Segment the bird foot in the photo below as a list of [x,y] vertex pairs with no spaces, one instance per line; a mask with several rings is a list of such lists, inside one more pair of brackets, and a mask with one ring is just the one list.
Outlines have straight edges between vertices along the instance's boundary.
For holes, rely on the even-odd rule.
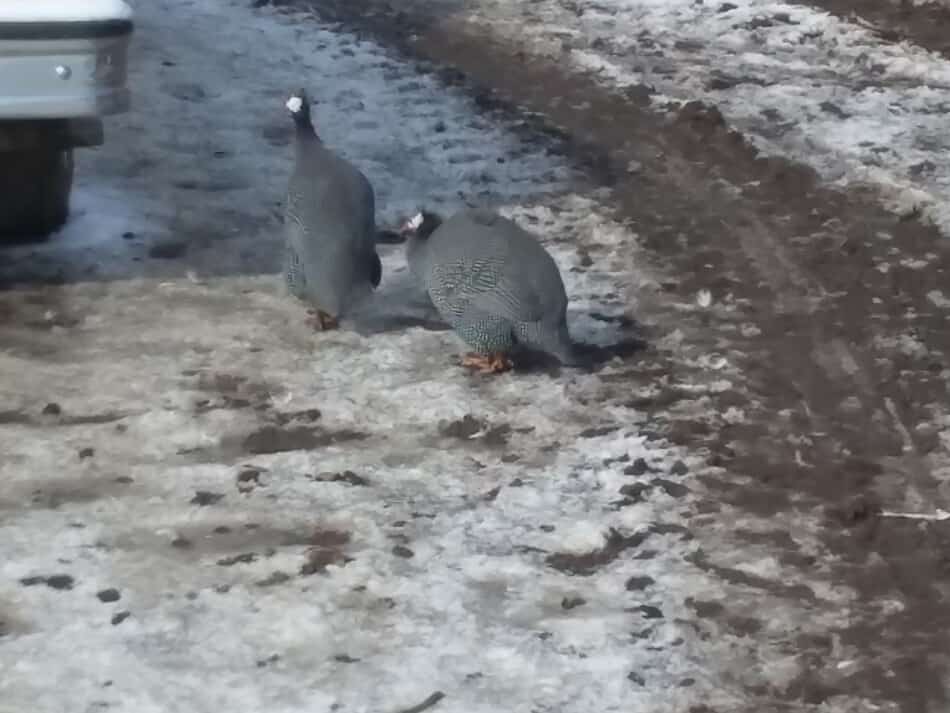
[[493,374],[502,373],[513,368],[513,362],[506,356],[502,353],[483,354],[469,353],[464,356],[461,362],[462,366],[466,367],[483,374]]
[[308,310],[308,316],[306,320],[307,325],[317,331],[326,331],[338,328],[339,324],[337,319],[331,315],[321,310]]

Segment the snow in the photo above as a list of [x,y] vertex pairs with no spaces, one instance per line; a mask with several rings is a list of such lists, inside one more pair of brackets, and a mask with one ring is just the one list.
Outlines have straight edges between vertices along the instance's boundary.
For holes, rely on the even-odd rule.
[[783,155],[809,164],[831,183],[843,186],[871,186],[886,206],[904,215],[918,209],[946,234],[950,233],[950,163],[930,160],[950,149],[944,118],[950,102],[950,61],[907,43],[888,43],[877,38],[870,29],[806,6],[767,0],[735,0],[733,9],[720,11],[721,3],[704,3],[691,0],[578,0],[569,4],[550,0],[476,0],[467,12],[474,26],[487,27],[537,55],[563,57],[577,70],[591,73],[607,86],[618,89],[640,83],[654,87],[653,106],[674,108],[689,100],[704,100],[713,104],[765,154]]
[[0,22],[54,22],[95,21],[132,18],[132,8],[121,0],[4,0],[0,5]]
[[[748,703],[742,684],[787,683],[812,664],[787,653],[789,639],[832,630],[852,593],[829,585],[806,612],[759,589],[739,589],[694,563],[699,553],[730,568],[768,556],[700,539],[696,504],[706,457],[645,434],[652,420],[701,407],[705,393],[728,388],[736,367],[722,355],[689,353],[680,326],[657,337],[656,350],[589,374],[572,370],[472,378],[457,365],[461,344],[452,333],[421,328],[315,333],[304,325],[304,308],[284,295],[276,272],[281,245],[279,207],[292,159],[292,123],[281,107],[290,87],[312,86],[314,120],[322,137],[364,169],[376,187],[382,225],[392,225],[424,201],[448,212],[469,202],[487,202],[543,237],[566,277],[571,331],[580,339],[608,346],[631,333],[617,321],[665,279],[653,271],[630,228],[610,220],[601,193],[584,193],[571,168],[510,125],[476,114],[471,101],[378,47],[302,16],[251,10],[247,2],[138,2],[130,81],[146,110],[111,119],[102,149],[80,153],[75,218],[48,244],[5,250],[0,266],[0,525],[0,711],[157,711],[396,712],[443,692],[439,713],[551,710],[669,712],[702,703],[727,711]],[[691,600],[732,601],[783,634],[757,639],[696,618]],[[654,367],[675,351],[677,388],[690,397],[648,416],[628,404],[668,387]],[[407,272],[402,247],[385,248],[379,304],[396,313]],[[757,524],[725,510],[717,538],[737,527],[782,528],[807,543],[798,512]],[[672,480],[686,488],[680,498],[649,486],[638,502],[623,503],[622,486]],[[638,477],[624,471],[640,458],[650,470]],[[799,582],[778,564],[766,574]],[[603,560],[586,571],[583,557],[593,551]],[[452,434],[467,415],[476,428]],[[714,429],[722,416],[701,412]],[[114,587],[118,601],[99,598]]]

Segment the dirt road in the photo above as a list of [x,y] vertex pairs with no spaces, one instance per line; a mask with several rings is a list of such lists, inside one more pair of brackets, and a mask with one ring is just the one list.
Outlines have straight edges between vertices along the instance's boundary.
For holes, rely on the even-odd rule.
[[[677,277],[663,287],[684,300],[704,290],[729,301],[727,310],[678,317],[690,327],[690,340],[736,359],[743,375],[716,406],[742,410],[745,422],[714,429],[692,418],[675,419],[666,427],[676,441],[710,448],[710,462],[726,466],[726,472],[705,478],[714,512],[716,500],[779,522],[792,511],[822,519],[822,555],[803,554],[782,525],[763,538],[783,568],[807,578],[810,571],[827,568],[830,579],[858,593],[847,622],[808,647],[813,664],[787,690],[770,692],[785,703],[819,704],[841,693],[872,692],[906,710],[942,710],[946,705],[949,528],[946,523],[882,518],[879,510],[931,513],[947,504],[946,402],[950,339],[941,300],[949,265],[948,243],[934,229],[881,209],[870,195],[825,189],[810,169],[785,159],[760,157],[711,105],[686,104],[671,123],[652,111],[647,88],[619,96],[557,63],[525,58],[524,48],[487,37],[472,25],[454,21],[450,2],[439,12],[395,12],[385,3],[376,4],[375,22],[349,12],[343,3],[315,2],[319,10],[385,38],[417,56],[452,65],[464,72],[482,101],[501,110],[515,106],[542,113],[567,134],[572,157],[609,190],[619,218],[633,223],[649,249],[649,258]],[[942,51],[946,27],[946,8],[901,9],[879,2],[868,18],[882,26],[901,16],[889,39],[909,39]],[[828,659],[838,640],[865,662],[841,676]],[[776,582],[738,577],[738,585],[775,592]],[[842,13],[867,4],[816,2]],[[746,611],[743,605],[716,612],[725,621]],[[780,593],[810,608],[795,587]],[[663,407],[676,393],[655,399]]]
[[[164,1],[141,6],[136,77],[144,111],[112,128],[111,143],[87,163],[77,222],[49,246],[10,252],[2,270],[0,476],[8,486],[0,497],[0,710],[63,710],[63,695],[48,687],[53,674],[85,710],[406,710],[439,690],[433,711],[594,711],[945,711],[947,706],[950,522],[889,517],[948,509],[947,241],[913,215],[888,212],[873,190],[833,189],[811,168],[780,157],[765,158],[710,104],[659,105],[645,84],[617,92],[557,54],[533,54],[478,14],[479,3],[284,1],[254,11],[243,3]],[[490,383],[466,378],[454,363],[451,334],[418,330],[314,336],[277,287],[278,201],[289,157],[281,95],[306,77],[317,85],[319,129],[363,166],[377,185],[387,222],[425,198],[448,208],[466,201],[492,202],[544,235],[566,275],[576,336],[609,346],[635,335],[650,344],[591,373],[515,374]],[[386,274],[398,283],[403,257],[395,249],[384,256]],[[84,654],[62,662],[71,645]]]

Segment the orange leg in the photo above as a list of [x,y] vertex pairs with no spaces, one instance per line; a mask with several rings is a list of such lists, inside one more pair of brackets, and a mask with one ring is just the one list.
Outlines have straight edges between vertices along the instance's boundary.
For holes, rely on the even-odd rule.
[[464,356],[461,362],[462,366],[470,368],[480,373],[487,374],[493,374],[502,373],[509,370],[513,367],[513,363],[504,353],[498,352],[486,354],[469,353]]

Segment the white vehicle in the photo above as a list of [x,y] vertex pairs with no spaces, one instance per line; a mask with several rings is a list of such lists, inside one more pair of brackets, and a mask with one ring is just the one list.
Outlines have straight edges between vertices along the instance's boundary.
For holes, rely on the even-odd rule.
[[132,10],[123,0],[0,0],[0,238],[43,237],[59,228],[67,221],[73,174],[73,148],[101,145],[105,139],[101,116],[128,111],[131,102],[127,85],[127,52],[133,29]]

